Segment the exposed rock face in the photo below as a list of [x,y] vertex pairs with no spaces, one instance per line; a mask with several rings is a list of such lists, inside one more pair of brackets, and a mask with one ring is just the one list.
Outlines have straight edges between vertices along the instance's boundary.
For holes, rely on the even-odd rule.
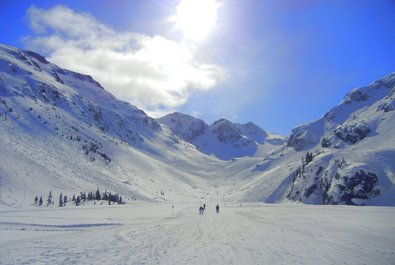
[[177,112],[175,112],[157,120],[161,123],[166,125],[171,129],[173,133],[182,139],[188,142],[192,143],[195,139],[204,134],[208,126],[204,121],[193,117],[188,115]]
[[[303,164],[294,174],[292,185],[287,195],[288,200],[300,201],[307,203],[337,204],[358,205],[363,205],[364,200],[381,195],[383,191],[382,187],[378,185],[378,176],[367,167],[369,166],[362,164],[354,164],[344,161],[334,160],[330,160],[330,156],[318,157],[313,163],[307,164]],[[328,165],[325,161],[329,161]]]
[[193,117],[188,115],[177,112],[175,112],[158,119],[159,122],[168,126],[172,131],[176,135],[182,139],[188,142],[192,143],[195,139],[204,134],[208,126],[204,121]]
[[367,137],[371,130],[366,124],[362,123],[360,124],[353,124],[350,126],[345,127],[339,126],[334,132],[337,137],[341,140],[348,143],[353,144],[354,144]]
[[333,176],[326,176],[322,179],[321,186],[323,197],[324,202],[327,204],[358,204],[357,199],[368,199],[369,195],[377,196],[377,190],[373,194],[372,191],[376,184],[378,179],[377,175],[371,172],[361,169],[357,169],[357,171],[350,174],[341,174],[337,173]]
[[366,101],[368,98],[368,94],[365,92],[359,90],[355,90],[347,94],[344,100],[345,103],[350,103],[351,101],[360,102]]
[[339,125],[333,132],[333,133],[328,136],[323,138],[321,142],[322,147],[328,148],[331,147],[336,148],[340,148],[344,147],[344,144],[350,144],[352,145],[357,143],[367,137],[371,131],[371,130],[367,124],[363,122],[353,123],[343,125]]
[[[224,119],[221,119],[217,121],[212,125],[212,132],[216,135],[218,140],[223,143],[227,144],[229,143],[233,143],[241,139],[242,138],[241,131],[236,128],[236,126],[229,121]],[[253,140],[248,139],[246,143],[247,144]]]

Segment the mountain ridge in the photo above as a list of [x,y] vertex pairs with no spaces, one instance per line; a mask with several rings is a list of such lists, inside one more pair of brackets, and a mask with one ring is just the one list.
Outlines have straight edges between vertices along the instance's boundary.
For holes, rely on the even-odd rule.
[[63,69],[49,62],[42,55],[4,45],[0,45],[0,174],[0,203],[14,207],[30,204],[35,195],[52,191],[68,193],[106,188],[130,198],[146,201],[165,201],[206,200],[209,193],[223,194],[223,202],[298,202],[320,204],[395,205],[395,125],[395,72],[365,87],[353,90],[346,95],[342,102],[317,120],[295,128],[289,138],[268,132],[251,122],[239,125],[222,118],[210,125],[202,120],[180,113],[173,113],[159,119],[153,119],[143,111],[114,97],[90,76]]
[[158,119],[159,122],[169,127],[173,134],[194,145],[202,152],[209,155],[213,155],[222,160],[229,160],[240,157],[249,156],[253,156],[257,153],[258,149],[261,145],[269,145],[273,148],[286,143],[286,137],[267,132],[252,122],[242,124],[234,123],[224,118],[218,120],[209,125],[202,120],[186,114],[175,112]]

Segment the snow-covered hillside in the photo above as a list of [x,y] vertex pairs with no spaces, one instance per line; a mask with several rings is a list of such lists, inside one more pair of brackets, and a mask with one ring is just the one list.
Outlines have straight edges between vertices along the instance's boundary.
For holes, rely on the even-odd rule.
[[2,136],[0,140],[0,203],[15,206],[30,204],[36,195],[47,195],[50,189],[55,193],[66,192],[70,194],[95,190],[97,187],[122,194],[128,198],[136,198],[142,200],[169,200],[177,198],[199,197],[200,190],[195,188],[205,182],[206,175],[199,175],[201,171],[200,164],[206,164],[205,171],[218,166],[218,161],[201,153],[194,147],[183,141],[179,141],[157,122],[135,107],[116,99],[89,76],[69,71],[50,63],[43,57],[35,53],[1,45],[0,50],[0,131]]
[[267,132],[262,129],[258,126],[251,122],[244,124],[233,123],[225,119],[221,119],[210,125],[199,119],[184,114],[176,113],[169,114],[162,118],[158,119],[159,122],[169,127],[174,134],[184,140],[196,146],[202,152],[209,155],[213,155],[223,160],[228,160],[239,157],[252,156],[256,155],[260,149],[271,150],[286,143],[287,139],[286,137]]
[[306,125],[299,126],[293,130],[287,146],[265,157],[262,161],[250,168],[249,172],[258,172],[243,185],[242,192],[234,189],[230,198],[241,200],[276,202],[288,200],[317,204],[340,204],[395,205],[395,110],[395,73],[364,87],[351,91],[338,106],[326,113],[323,118]]
[[395,205],[395,74],[390,75],[366,87],[352,90],[339,105],[328,112],[319,120],[295,128],[289,138],[267,132],[252,123],[236,124],[222,118],[210,125],[203,121],[184,114],[174,113],[155,121],[141,110],[114,97],[91,77],[63,69],[49,62],[39,54],[0,44],[0,204],[16,207],[23,207],[32,203],[35,196],[46,196],[50,189],[56,197],[61,192],[70,196],[75,193],[94,191],[98,188],[122,195],[126,200],[153,201],[203,201],[212,195],[213,189],[221,193],[225,202],[279,202],[294,201],[317,204]]

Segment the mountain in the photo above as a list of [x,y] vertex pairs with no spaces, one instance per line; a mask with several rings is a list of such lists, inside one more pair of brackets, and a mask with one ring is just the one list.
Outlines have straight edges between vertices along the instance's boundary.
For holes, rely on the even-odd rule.
[[218,158],[224,160],[230,160],[235,158],[256,155],[259,149],[263,149],[262,146],[267,150],[271,150],[286,143],[287,139],[286,137],[267,132],[262,129],[258,126],[251,122],[244,124],[233,123],[225,119],[221,119],[210,125],[201,120],[188,115],[175,112],[158,119],[160,123],[169,127],[173,134],[182,139],[196,146],[202,152],[209,155],[213,155]]
[[346,95],[343,101],[316,121],[295,128],[289,138],[267,132],[253,123],[237,124],[222,118],[210,125],[199,119],[180,113],[174,113],[157,120],[150,117],[143,111],[114,97],[90,76],[63,69],[49,62],[42,55],[0,44],[0,204],[15,207],[30,205],[36,195],[45,197],[51,190],[55,197],[61,193],[69,195],[92,191],[98,189],[121,194],[125,201],[139,200],[148,202],[169,201],[173,202],[182,201],[205,202],[213,198],[224,203],[259,202],[273,203],[286,202],[298,202],[316,204],[395,205],[395,73],[364,87],[355,89]]
[[158,122],[167,126],[170,128],[173,134],[186,141],[191,143],[195,141],[198,137],[204,134],[206,130],[209,126],[204,121],[182,113],[174,112],[176,113],[169,114],[162,118],[158,119]]
[[[205,164],[208,171],[213,167],[217,167],[218,161],[201,153],[188,143],[176,139],[155,120],[146,115],[143,111],[125,102],[118,100],[90,76],[63,69],[49,62],[42,55],[0,44],[0,134],[0,203],[9,205],[18,206],[31,202],[36,195],[47,195],[49,190],[71,194],[83,191],[93,191],[99,188],[122,194],[126,197],[149,201],[156,200],[169,200],[177,198],[200,196],[197,187],[203,183],[206,176],[201,174],[200,164]],[[160,190],[165,191],[165,196],[160,195]]]
[[257,200],[269,202],[292,201],[299,201],[304,203],[323,204],[387,205],[395,205],[395,102],[395,73],[364,87],[355,89],[348,93],[340,104],[328,112],[320,119],[311,123],[297,127],[293,130],[288,142],[287,146],[265,157],[263,161],[250,168],[250,172],[257,172],[250,182],[244,185],[249,187],[254,186],[243,193],[234,190],[236,200]]
[[355,144],[368,136],[373,136],[374,132],[378,130],[383,126],[388,123],[388,119],[392,116],[392,110],[394,110],[394,105],[393,96],[394,98],[395,75],[393,74],[377,81],[366,87],[355,89],[346,95],[340,105],[327,112],[324,117],[312,123],[295,128],[292,132],[288,145],[293,147],[297,150],[303,150],[316,145],[321,142],[322,147],[342,148],[346,146]]
[[[352,204],[364,204],[366,200],[373,200],[389,192],[392,198],[395,180],[393,173],[395,169],[395,113],[395,73],[364,87],[355,89],[346,95],[342,102],[336,107],[331,110],[321,119],[304,127],[299,127],[294,130],[290,138],[289,145],[300,151],[307,148],[312,144],[317,150],[321,149],[322,154],[317,155],[316,161],[312,161],[312,165],[307,165],[306,170],[319,168],[314,174],[301,172],[294,181],[293,186],[288,196],[293,199],[308,201],[315,197],[314,201],[335,204],[341,203]],[[333,156],[330,160],[328,156]]]

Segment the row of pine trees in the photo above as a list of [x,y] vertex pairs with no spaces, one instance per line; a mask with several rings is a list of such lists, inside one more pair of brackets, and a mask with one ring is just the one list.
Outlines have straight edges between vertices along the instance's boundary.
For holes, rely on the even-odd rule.
[[[63,195],[63,193],[60,193],[58,203],[58,207],[65,207],[68,203],[72,203],[73,205],[77,206],[87,201],[108,201],[109,205],[117,203],[118,204],[125,204],[123,197],[118,194],[113,194],[105,190],[102,194],[98,188],[97,188],[96,192],[80,192],[80,194],[76,196],[74,193],[71,199],[66,195]],[[52,191],[49,191],[46,201],[46,206],[55,205],[55,199],[53,198]],[[35,205],[42,206],[44,203],[42,195],[41,197],[36,196],[34,200]]]

